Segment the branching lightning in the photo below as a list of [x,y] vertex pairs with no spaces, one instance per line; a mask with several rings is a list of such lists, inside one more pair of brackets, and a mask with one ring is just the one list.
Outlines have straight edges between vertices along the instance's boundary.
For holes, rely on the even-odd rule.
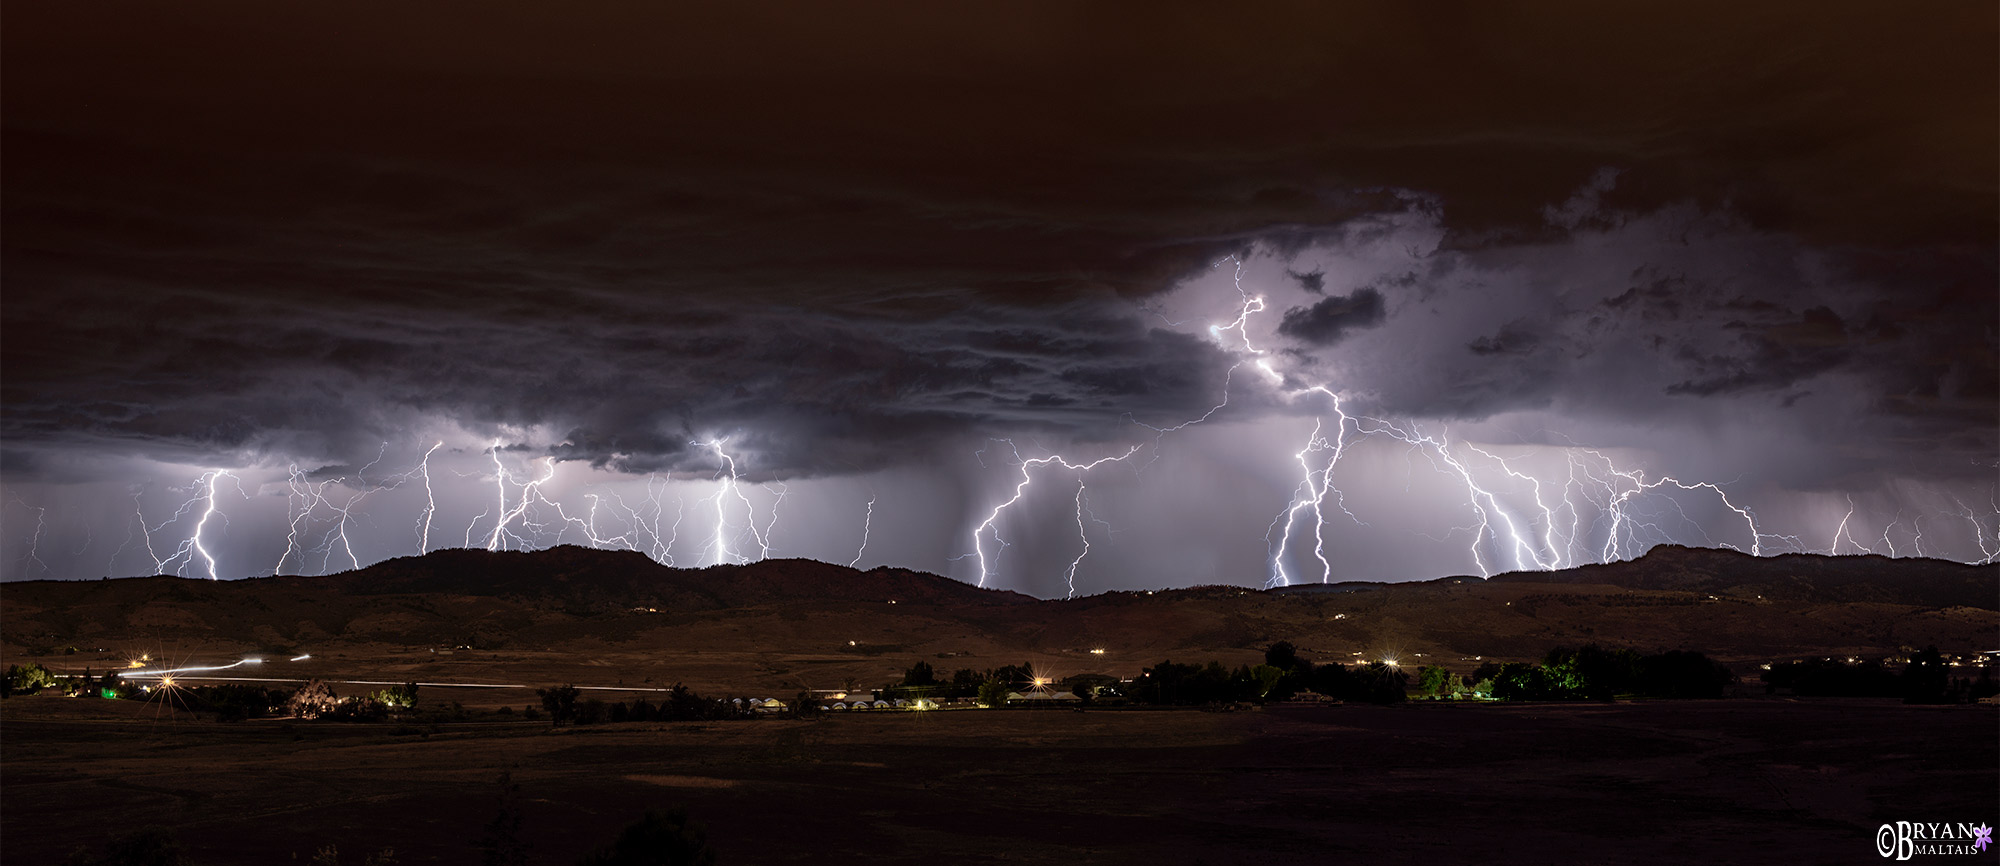
[[[202,509],[191,534],[179,543],[174,554],[160,561],[160,570],[163,574],[167,565],[179,561],[174,573],[185,576],[185,570],[199,559],[210,579],[219,579],[216,561],[203,542],[203,537],[211,520],[217,518],[220,512],[217,496],[221,479],[227,478],[236,483],[238,493],[248,499],[248,494],[243,491],[238,477],[226,471],[217,469],[206,472],[197,479],[194,489],[200,492],[186,501],[177,509],[173,518],[149,530],[148,534],[160,531],[184,517],[199,504]],[[220,519],[227,523],[226,515]]]
[[[1119,530],[1091,509],[1117,516],[1118,492],[1094,473],[1113,463],[1146,480],[1175,435],[1254,406],[1287,406],[1296,424],[1283,447],[1231,456],[1282,468],[1284,478],[1256,508],[1276,506],[1265,532],[1265,585],[1331,580],[1362,568],[1340,548],[1354,526],[1433,539],[1484,576],[1503,570],[1550,570],[1633,558],[1662,543],[1691,543],[1762,555],[1788,552],[1930,556],[1967,547],[1962,535],[1968,524],[1979,563],[2000,562],[2000,506],[1979,510],[1958,499],[1901,506],[1876,537],[1870,504],[1850,496],[1837,524],[1822,499],[1812,502],[1805,528],[1785,535],[1764,526],[1739,481],[1688,481],[1638,468],[1635,458],[1569,441],[1555,447],[1475,441],[1439,422],[1368,415],[1369,394],[1345,391],[1281,348],[1258,345],[1276,306],[1246,286],[1246,257],[1229,256],[1211,266],[1219,279],[1226,262],[1236,294],[1226,313],[1211,309],[1205,336],[1228,355],[1218,398],[1204,411],[1173,424],[1126,415],[1134,441],[1092,448],[1090,460],[1025,440],[993,437],[975,455],[982,468],[1005,461],[1013,471],[1008,490],[970,528],[970,550],[950,560],[976,559],[979,587],[1017,574],[1023,512],[1041,507],[1064,540],[1038,567],[1051,585],[1058,571],[1071,598],[1118,554]],[[413,535],[419,555],[441,546],[432,529],[468,517],[461,545],[493,551],[528,550],[564,543],[636,551],[666,565],[744,563],[773,556],[782,508],[791,491],[783,479],[755,482],[727,437],[689,442],[716,457],[712,492],[683,496],[673,472],[584,484],[551,453],[513,458],[501,452],[526,449],[493,437],[487,447],[446,448],[437,439],[400,475],[370,476],[390,458],[388,443],[361,469],[334,478],[330,468],[207,469],[169,501],[153,502],[157,488],[133,488],[128,530],[106,567],[113,570],[128,547],[143,547],[154,573],[223,577],[216,532],[226,532],[231,516],[221,497],[230,486],[249,502],[244,477],[264,477],[260,492],[286,503],[284,545],[257,549],[260,562],[277,552],[273,574],[362,567],[381,546],[405,548]],[[1444,495],[1437,522],[1405,530],[1382,530],[1398,519],[1362,493],[1370,478],[1348,464],[1400,453],[1413,476],[1427,472],[1424,496]],[[13,499],[36,516],[31,530],[23,514],[7,563],[47,573],[50,560],[89,552],[94,536],[63,531],[64,509],[35,506]],[[858,567],[871,545],[878,496],[871,490],[850,567]],[[1036,482],[1058,487],[1070,506],[1058,515],[1051,499],[1028,499]],[[371,527],[392,512],[398,540],[370,539]],[[679,529],[691,519],[697,527],[681,548]],[[1005,460],[987,461],[988,450],[1007,445]],[[154,524],[144,514],[165,509],[173,515]],[[1183,324],[1147,307],[1170,328]],[[1080,571],[1094,550],[1093,573]],[[1077,545],[1065,540],[1073,519]],[[472,469],[482,452],[490,464]]]
[[775,495],[765,525],[759,527],[754,504],[742,489],[740,474],[735,458],[724,449],[727,439],[713,439],[689,443],[712,449],[722,462],[716,476],[720,484],[709,503],[714,509],[716,525],[710,544],[710,564],[753,561],[747,555],[738,553],[731,545],[727,500],[732,498],[742,504],[745,514],[744,529],[734,534],[740,535],[746,532],[758,549],[757,559],[769,558],[772,548],[770,540],[778,519],[778,507],[786,496],[786,487],[781,481],[775,491],[765,489]]
[[[996,566],[988,559],[984,538],[990,532],[996,546],[993,552],[995,559],[1009,545],[1001,535],[997,525],[1002,515],[1011,507],[1022,499],[1033,480],[1033,468],[1054,465],[1060,466],[1080,476],[1103,464],[1122,461],[1137,453],[1143,445],[1134,445],[1122,454],[1104,457],[1085,463],[1073,462],[1059,455],[1029,459],[1019,458],[1018,449],[1014,451],[1020,478],[1011,497],[993,508],[985,519],[972,532],[973,556],[977,558],[979,569],[978,586],[985,587]],[[1006,442],[1012,450],[1015,444],[1010,440],[995,440]]]

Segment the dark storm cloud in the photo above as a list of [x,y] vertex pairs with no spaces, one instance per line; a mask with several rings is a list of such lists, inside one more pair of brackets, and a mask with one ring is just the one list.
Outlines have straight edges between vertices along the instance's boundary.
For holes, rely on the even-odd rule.
[[1323,270],[1316,270],[1308,272],[1293,271],[1288,269],[1286,275],[1297,281],[1301,288],[1312,294],[1322,294],[1324,290],[1324,281],[1325,275]]
[[[1349,389],[1357,412],[1476,423],[1514,412],[1547,412],[1516,435],[1560,445],[1577,440],[1557,434],[1596,423],[1668,431],[1692,444],[1704,440],[1688,428],[1718,422],[1756,429],[1762,441],[1731,446],[1729,475],[1749,466],[1789,484],[1870,483],[1884,477],[1960,478],[1969,465],[1987,465],[1999,444],[1993,424],[2000,337],[1990,325],[2000,300],[1960,282],[1993,270],[1990,251],[1924,247],[1893,252],[1815,249],[1789,234],[1746,231],[1731,219],[1683,209],[1652,214],[1589,214],[1600,227],[1577,235],[1574,244],[1552,241],[1501,249],[1418,251],[1415,284],[1389,291],[1390,313],[1382,325],[1303,356]],[[1329,247],[1313,255],[1363,282],[1368,269],[1408,274],[1401,260],[1358,258]],[[1421,242],[1426,226],[1415,222],[1389,241]],[[1702,466],[1716,458],[1689,444],[1688,465]]]
[[1822,305],[1804,311],[1799,321],[1761,327],[1734,321],[1723,327],[1743,332],[1741,352],[1709,358],[1689,351],[1685,359],[1701,376],[1668,386],[1665,393],[1701,396],[1744,391],[1781,389],[1850,361],[1849,338],[1839,316]]
[[1372,327],[1381,323],[1386,315],[1383,296],[1378,290],[1363,287],[1346,296],[1332,296],[1306,307],[1296,307],[1285,311],[1278,329],[1280,333],[1292,338],[1319,345],[1332,345],[1353,330]]
[[1480,337],[1466,346],[1474,355],[1522,355],[1531,352],[1542,340],[1531,323],[1519,320],[1505,324],[1495,335]]
[[[1992,401],[1991,336],[1958,310],[1990,311],[1995,188],[1991,5],[1929,9],[1694,6],[1645,17],[1613,9],[1462,10],[1455,19],[1397,6],[1233,10],[1227,20],[1061,5],[942,15],[923,4],[856,11],[781,4],[690,10],[607,3],[420,8],[364,3],[320,7],[195,3],[130,7],[66,5],[8,9],[4,78],[4,467],[17,474],[48,449],[119,450],[192,458],[221,453],[311,454],[358,467],[388,439],[443,417],[474,430],[543,426],[556,455],[626,469],[672,468],[705,458],[688,440],[732,433],[755,439],[769,472],[839,472],[906,458],[916,444],[1013,425],[1090,439],[1135,420],[1184,418],[1212,404],[1228,362],[1211,343],[1152,329],[1129,304],[1256,242],[1291,251],[1325,239],[1370,240],[1358,217],[1425,201],[1444,223],[1446,251],[1554,243],[1678,201],[1736,214],[1744,228],[1857,251],[1854,262],[1940,260],[1910,295],[1883,293],[1867,314],[1846,308],[1836,345],[1794,304],[1738,287],[1728,314],[1655,278],[1591,309],[1558,305],[1529,318],[1503,313],[1440,348],[1464,374],[1397,394],[1409,411],[1472,415],[1545,403],[1597,380],[1556,375],[1593,332],[1662,340],[1698,319],[1714,338],[1659,354],[1687,398],[1781,389],[1830,370],[1867,369],[1884,384],[1880,411],[1957,431]],[[1403,291],[1384,281],[1286,313],[1286,334],[1324,346],[1399,315]],[[1421,302],[1439,275],[1408,275],[1409,297]]]

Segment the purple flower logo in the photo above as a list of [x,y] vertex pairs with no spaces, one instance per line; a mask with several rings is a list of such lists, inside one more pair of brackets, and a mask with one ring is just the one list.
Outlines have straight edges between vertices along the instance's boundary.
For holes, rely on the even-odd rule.
[[1993,830],[1990,825],[1983,825],[1974,829],[1974,841],[1972,846],[1975,850],[1983,852],[1991,843]]

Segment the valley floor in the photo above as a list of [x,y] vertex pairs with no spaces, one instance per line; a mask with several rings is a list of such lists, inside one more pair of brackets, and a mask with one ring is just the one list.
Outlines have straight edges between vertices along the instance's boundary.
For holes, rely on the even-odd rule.
[[426,729],[266,720],[221,724],[160,715],[143,705],[40,695],[0,701],[0,861],[50,864],[132,827],[170,826],[200,865],[307,862],[331,845],[348,864],[392,848],[396,864],[479,862],[474,841],[496,814],[503,771],[518,785],[529,863],[570,864],[652,808],[683,807],[706,828],[721,863],[1141,863],[1153,866],[1262,862],[1587,863],[1873,862],[1877,825],[1898,820],[1991,823],[2000,818],[2000,755],[1994,707],[1910,707],[1888,701],[1745,698],[1718,701],[1563,704],[1277,707],[1224,714],[1189,710],[1008,710],[551,728],[544,722],[478,723]]

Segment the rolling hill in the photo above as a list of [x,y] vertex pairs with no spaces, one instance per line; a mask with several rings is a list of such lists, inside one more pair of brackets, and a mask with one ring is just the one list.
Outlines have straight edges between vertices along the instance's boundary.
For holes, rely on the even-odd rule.
[[807,560],[775,560],[698,569],[670,569],[635,553],[563,547],[535,552],[439,551],[324,577],[272,577],[219,582],[168,577],[0,583],[0,654],[6,662],[60,657],[72,649],[106,659],[133,648],[164,645],[202,653],[313,653],[444,677],[468,654],[484,659],[485,669],[534,670],[533,676],[586,680],[608,668],[651,671],[716,687],[781,686],[891,677],[920,658],[946,669],[1033,661],[1065,671],[1129,675],[1164,658],[1253,662],[1272,641],[1288,640],[1321,661],[1392,655],[1457,664],[1538,657],[1552,646],[1592,642],[1647,650],[1694,649],[1737,663],[1818,655],[1888,655],[1928,643],[1963,654],[2000,647],[2000,566],[1970,566],[1932,560],[1792,555],[1760,558],[1724,551],[1661,546],[1638,560],[1566,570],[1396,584],[1352,583],[1259,590],[1231,587],[1110,593],[1072,600],[1042,600],[901,569],[859,570]]

